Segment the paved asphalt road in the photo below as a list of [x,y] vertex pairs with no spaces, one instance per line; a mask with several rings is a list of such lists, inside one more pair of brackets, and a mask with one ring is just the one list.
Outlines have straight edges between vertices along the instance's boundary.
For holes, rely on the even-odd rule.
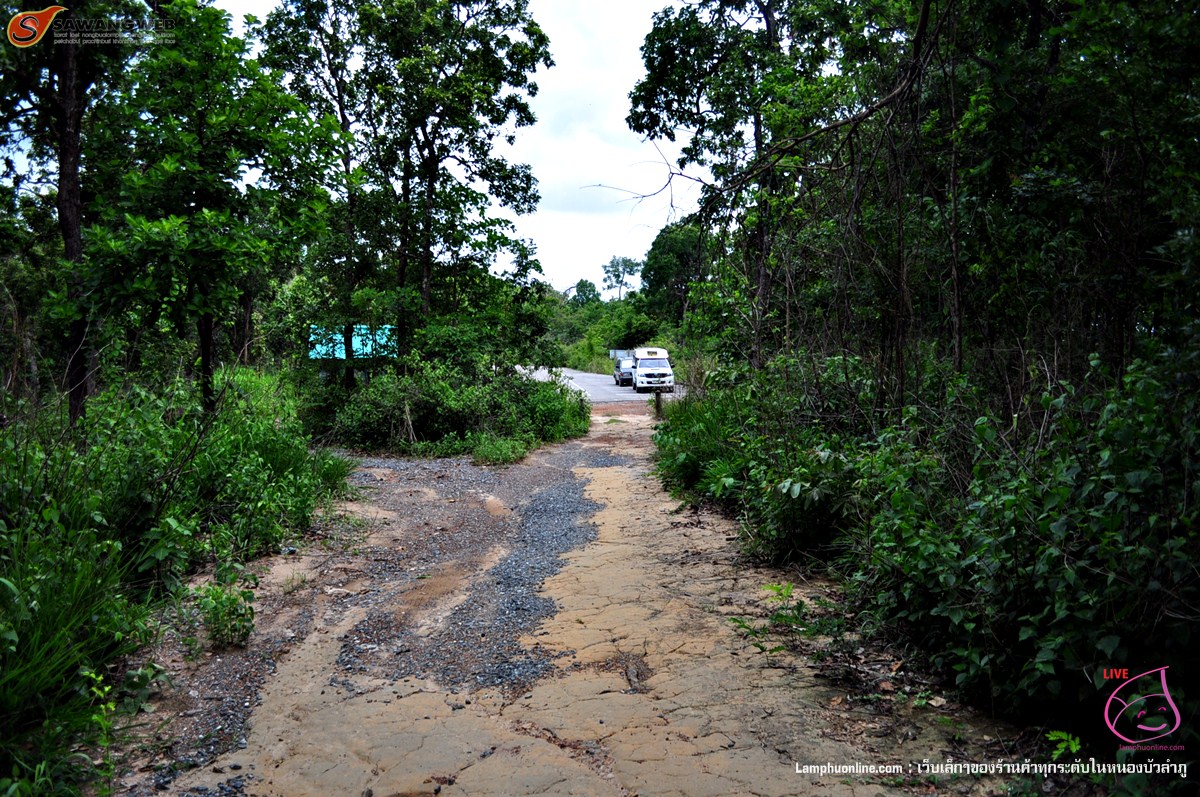
[[[611,375],[594,374],[565,368],[560,371],[570,384],[584,392],[594,404],[624,402],[645,402],[653,398],[652,394],[637,394],[632,386],[617,387]],[[535,376],[540,379],[549,378],[544,370],[540,370]],[[664,399],[673,395],[664,393]]]

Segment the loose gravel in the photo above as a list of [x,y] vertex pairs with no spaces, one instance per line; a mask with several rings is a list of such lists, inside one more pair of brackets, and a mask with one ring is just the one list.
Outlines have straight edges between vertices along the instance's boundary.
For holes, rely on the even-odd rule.
[[[594,539],[595,530],[586,520],[599,506],[583,497],[583,484],[570,473],[573,466],[606,467],[622,464],[625,459],[570,444],[539,456],[539,462],[495,470],[474,466],[464,459],[422,463],[372,458],[363,462],[363,468],[383,469],[437,484],[439,497],[458,501],[480,492],[493,493],[516,511],[500,518],[483,511],[460,508],[453,519],[443,520],[437,512],[410,514],[406,519],[434,530],[423,546],[402,560],[408,571],[398,578],[408,583],[443,563],[494,545],[509,551],[501,561],[473,580],[466,596],[435,628],[421,632],[397,616],[391,605],[379,600],[345,640],[338,661],[343,673],[337,683],[344,688],[354,675],[382,676],[392,682],[407,678],[429,679],[446,688],[466,690],[495,688],[506,693],[518,692],[549,670],[551,657],[537,647],[526,649],[517,641],[555,611],[553,602],[537,594],[543,581],[561,568],[563,554]],[[395,507],[387,495],[371,495],[381,507]],[[391,497],[404,491],[392,489]]]
[[[251,714],[263,683],[276,670],[277,660],[321,625],[328,627],[352,613],[362,616],[349,631],[330,641],[340,646],[333,668],[314,675],[343,694],[364,694],[386,683],[416,679],[431,681],[455,694],[484,690],[506,695],[518,694],[552,668],[553,656],[535,644],[527,648],[519,642],[556,611],[553,601],[538,594],[544,581],[562,568],[564,554],[595,539],[588,517],[599,507],[584,497],[584,484],[572,474],[576,467],[601,468],[625,465],[626,458],[574,442],[540,449],[523,462],[503,467],[476,466],[467,457],[426,461],[364,456],[349,481],[359,491],[357,505],[374,507],[392,519],[379,527],[368,520],[367,538],[331,551],[319,549],[317,540],[298,543],[299,555],[321,559],[311,584],[287,596],[263,596],[258,605],[260,629],[245,649],[211,652],[174,680],[174,720],[158,735],[160,754],[142,768],[145,778],[129,777],[120,793],[140,796],[169,791],[179,772],[209,765],[219,754],[244,746]],[[437,610],[437,599],[449,600],[430,622],[414,623],[413,596],[438,579],[464,581],[429,603]],[[244,794],[250,776],[233,771],[219,789],[199,788],[185,793],[201,797]],[[286,628],[266,623],[269,611],[290,614]],[[489,568],[480,564],[489,551],[500,555]]]

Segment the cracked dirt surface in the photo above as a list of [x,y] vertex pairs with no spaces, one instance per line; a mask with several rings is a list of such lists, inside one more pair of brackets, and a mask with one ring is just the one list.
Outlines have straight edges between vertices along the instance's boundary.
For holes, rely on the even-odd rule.
[[[876,795],[986,793],[983,783],[942,788],[909,777],[908,762],[944,758],[963,736],[989,740],[1004,732],[959,710],[951,723],[897,711],[877,712],[825,679],[799,655],[763,656],[745,643],[728,618],[763,616],[770,611],[762,586],[790,575],[748,566],[737,555],[734,523],[706,512],[680,509],[650,475],[652,420],[641,405],[596,407],[589,437],[539,451],[510,468],[366,460],[355,476],[362,493],[341,510],[364,520],[366,534],[340,551],[309,550],[267,562],[258,585],[258,628],[246,651],[211,651],[196,662],[175,661],[173,687],[158,701],[153,738],[128,759],[117,793],[303,795],[624,795],[696,797],[703,795]],[[905,765],[902,775],[800,775],[797,764]],[[211,717],[202,734],[187,725]],[[221,688],[240,684],[222,703]],[[176,774],[181,758],[192,768]]]

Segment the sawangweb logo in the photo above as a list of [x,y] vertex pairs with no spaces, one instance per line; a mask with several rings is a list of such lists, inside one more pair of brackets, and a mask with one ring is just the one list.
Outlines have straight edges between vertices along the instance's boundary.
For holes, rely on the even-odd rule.
[[68,8],[52,5],[40,11],[19,12],[10,19],[7,26],[7,36],[10,43],[15,46],[21,48],[29,47],[38,43],[50,28],[54,17]]
[[38,43],[49,31],[53,31],[53,44],[58,45],[142,45],[174,42],[175,20],[151,15],[125,15],[114,17],[91,17],[83,18],[71,16],[55,19],[57,15],[69,9],[62,6],[51,6],[39,11],[17,13],[7,24],[8,41],[16,47],[25,48]]

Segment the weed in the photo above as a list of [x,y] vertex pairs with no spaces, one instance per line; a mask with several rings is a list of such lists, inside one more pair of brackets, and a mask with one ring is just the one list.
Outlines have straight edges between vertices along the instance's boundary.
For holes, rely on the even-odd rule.
[[786,644],[769,646],[766,640],[774,633],[793,633],[802,630],[807,611],[803,601],[793,596],[794,584],[785,582],[777,584],[767,584],[762,588],[771,593],[769,600],[779,604],[770,614],[765,624],[759,625],[740,617],[728,618],[741,632],[744,638],[761,653],[771,654],[786,650]]
[[164,685],[169,685],[170,679],[166,668],[156,663],[151,662],[141,667],[127,671],[117,690],[118,708],[121,714],[132,715],[150,708],[150,698],[161,690]]
[[285,580],[282,586],[282,591],[284,595],[289,595],[304,587],[308,584],[308,574],[305,572],[296,572],[289,575]]
[[246,589],[239,589],[230,584],[210,583],[192,592],[210,641],[217,646],[244,646],[254,628],[253,591]]
[[529,450],[529,445],[522,439],[500,437],[490,434],[485,434],[472,438],[472,447],[473,461],[477,464],[510,464],[519,461],[525,457]]
[[1047,741],[1058,742],[1051,754],[1052,760],[1057,761],[1065,755],[1075,755],[1081,750],[1081,743],[1080,739],[1064,731],[1051,731],[1046,734]]

